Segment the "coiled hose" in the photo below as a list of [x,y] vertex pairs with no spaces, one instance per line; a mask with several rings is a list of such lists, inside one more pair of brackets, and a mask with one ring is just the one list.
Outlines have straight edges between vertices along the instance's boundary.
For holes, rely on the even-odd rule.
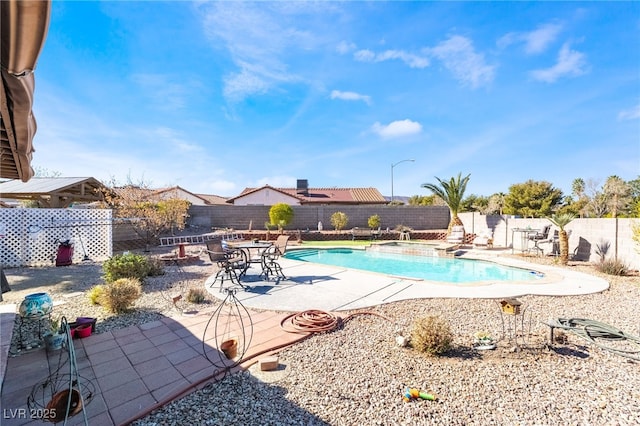
[[295,333],[315,333],[333,330],[351,318],[357,315],[372,315],[380,317],[390,322],[394,322],[391,319],[375,312],[367,311],[360,311],[349,314],[343,319],[325,311],[315,310],[307,310],[286,316],[281,322],[281,326],[285,331]]
[[[586,340],[603,349],[614,353],[618,355],[636,360],[640,360],[640,338],[627,333],[610,325],[595,320],[579,318],[558,318],[552,325],[553,327],[568,331]],[[634,350],[629,350],[612,347],[604,344],[596,339],[607,341],[627,341],[638,347]]]

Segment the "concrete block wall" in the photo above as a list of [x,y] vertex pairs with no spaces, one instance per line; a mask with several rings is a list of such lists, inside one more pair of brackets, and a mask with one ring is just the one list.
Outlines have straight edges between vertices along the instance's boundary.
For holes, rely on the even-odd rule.
[[[624,263],[632,269],[640,269],[640,245],[634,241],[632,228],[634,223],[640,224],[640,219],[618,218],[576,218],[566,226],[566,230],[570,231],[569,242],[569,252],[579,260],[595,262],[599,260],[597,252],[598,246],[603,246],[608,242],[609,248],[606,258],[616,258]],[[467,233],[478,234],[485,230],[490,229],[494,234],[494,247],[513,247],[513,238],[520,238],[512,233],[513,228],[527,228],[540,229],[551,222],[544,218],[516,218],[504,215],[483,215],[475,212],[459,214]],[[552,226],[550,236],[558,227]],[[519,248],[517,240],[514,247]],[[545,248],[550,249],[549,243]]]
[[[427,230],[446,229],[449,222],[449,208],[440,206],[326,206],[292,206],[294,213],[293,221],[285,228],[289,230],[317,230],[318,222],[322,222],[324,231],[333,229],[330,219],[335,212],[344,212],[347,216],[349,221],[345,229],[356,227],[368,227],[368,217],[377,214],[381,217],[381,229],[393,229],[398,225],[405,225],[414,229]],[[261,230],[266,229],[264,225],[269,219],[268,215],[270,206],[192,206],[189,211],[188,225],[209,231],[213,228],[231,228],[241,230]]]

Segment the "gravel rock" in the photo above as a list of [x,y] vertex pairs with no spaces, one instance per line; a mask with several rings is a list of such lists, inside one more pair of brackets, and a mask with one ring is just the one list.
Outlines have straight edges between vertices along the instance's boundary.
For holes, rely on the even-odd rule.
[[[210,425],[233,424],[270,425],[560,425],[640,425],[640,363],[595,346],[571,333],[565,333],[564,342],[549,345],[549,327],[544,323],[552,318],[591,318],[617,327],[632,335],[640,335],[637,306],[640,301],[640,280],[636,277],[607,277],[612,288],[600,294],[564,297],[524,296],[518,298],[526,308],[521,329],[525,334],[515,341],[495,300],[469,299],[426,299],[398,302],[361,311],[341,313],[342,324],[332,331],[317,334],[277,354],[286,372],[279,371],[278,380],[261,380],[249,371],[231,374],[136,421],[136,426],[187,424]],[[97,333],[149,321],[184,310],[203,308],[180,300],[175,307],[171,297],[192,287],[200,287],[213,268],[206,263],[169,268],[164,276],[150,278],[145,284],[145,294],[138,302],[134,313],[116,317],[88,304],[83,293],[100,280],[97,265],[78,265],[77,273],[87,277],[69,288],[53,293],[54,300],[62,300],[65,293],[78,292],[83,294],[67,298],[59,308],[69,317],[94,316],[99,318]],[[454,336],[453,349],[440,357],[428,357],[395,342],[399,333],[408,337],[414,319],[429,315],[439,316],[450,324]],[[486,330],[498,339],[496,349],[481,351],[473,349],[473,333]],[[403,402],[405,387],[413,387],[439,395],[437,401],[421,400]],[[576,263],[568,267],[595,274],[592,266]],[[550,262],[544,258],[531,258],[535,262]]]

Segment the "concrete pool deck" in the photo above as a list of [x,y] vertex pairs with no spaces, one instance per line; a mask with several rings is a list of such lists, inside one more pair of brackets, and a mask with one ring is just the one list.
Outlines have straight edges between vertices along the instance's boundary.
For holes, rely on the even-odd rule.
[[[258,266],[252,266],[242,280],[247,289],[236,292],[236,296],[247,308],[284,311],[301,311],[313,309],[331,312],[360,309],[403,300],[426,298],[477,298],[498,299],[528,295],[566,296],[596,293],[606,290],[609,286],[608,281],[595,276],[559,267],[530,263],[523,260],[500,256],[504,251],[488,250],[460,250],[459,258],[493,261],[501,265],[519,267],[543,273],[544,277],[532,282],[491,282],[464,285],[398,277],[340,267],[316,264],[281,258],[279,261],[287,278],[278,282],[262,280],[259,276],[260,270]],[[219,291],[219,282],[213,283],[213,276],[205,281],[205,288],[215,297],[223,299],[227,294]]]

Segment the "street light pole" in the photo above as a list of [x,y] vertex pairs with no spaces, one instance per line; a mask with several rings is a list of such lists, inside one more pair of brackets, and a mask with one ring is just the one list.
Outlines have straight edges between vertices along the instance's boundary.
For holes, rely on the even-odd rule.
[[394,167],[404,162],[413,162],[416,160],[412,159],[405,159],[391,164],[391,203],[393,203],[394,199],[394,178],[393,180],[394,174]]

